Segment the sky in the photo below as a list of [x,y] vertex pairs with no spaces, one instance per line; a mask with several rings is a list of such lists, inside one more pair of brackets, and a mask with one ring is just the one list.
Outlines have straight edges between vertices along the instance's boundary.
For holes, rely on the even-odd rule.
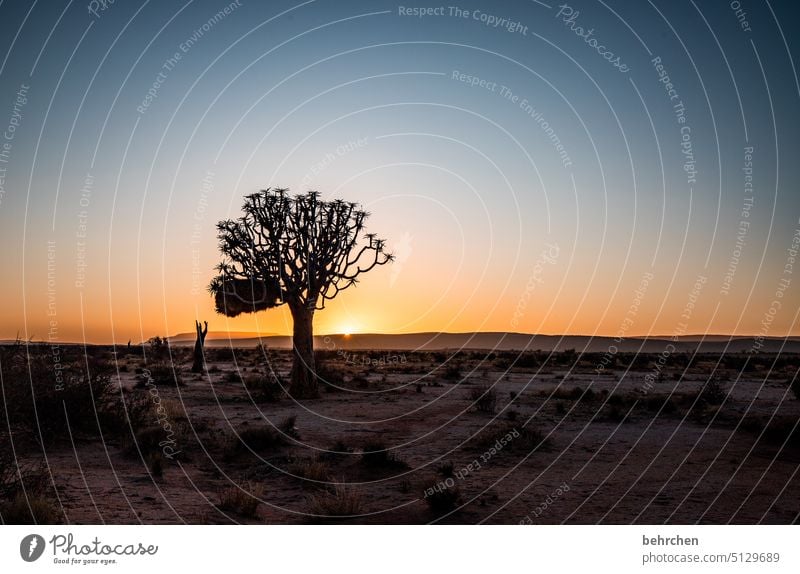
[[623,336],[704,333],[775,336],[799,335],[800,267],[794,260],[800,236],[798,172],[800,86],[796,72],[798,11],[791,2],[584,1],[561,5],[530,0],[406,5],[382,0],[83,2],[5,0],[0,3],[0,226],[2,234],[0,338],[120,343],[193,330],[195,319],[208,320],[210,330],[290,334],[291,320],[284,308],[230,319],[216,314],[207,287],[219,258],[215,224],[240,214],[243,196],[273,185],[358,202],[370,213],[367,229],[385,238],[397,261],[371,272],[315,316],[316,333],[368,332],[485,331]]

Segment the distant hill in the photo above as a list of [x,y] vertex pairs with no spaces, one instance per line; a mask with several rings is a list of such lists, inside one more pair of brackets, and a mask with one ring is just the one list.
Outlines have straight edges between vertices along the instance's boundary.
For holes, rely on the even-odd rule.
[[[278,337],[276,333],[237,332],[219,331],[209,331],[206,337],[207,344],[212,341],[217,340],[221,340],[227,342],[231,340],[256,340],[260,337]],[[196,332],[181,333],[168,337],[169,342],[174,345],[189,342],[194,343],[196,339]],[[252,343],[253,346],[258,343]]]
[[[399,351],[463,349],[564,351],[570,349],[578,351],[604,353],[614,346],[617,352],[638,352],[661,353],[671,341],[669,337],[628,338],[617,344],[613,337],[595,337],[575,335],[561,336],[495,332],[453,333],[427,332],[429,333],[387,334],[319,335],[315,337],[315,345],[318,350],[368,350],[395,350]],[[754,337],[733,337],[721,335],[688,335],[673,343],[677,351],[694,351],[698,349],[703,352],[746,352],[754,347]],[[224,333],[209,333],[206,343],[207,347],[254,347],[261,343],[270,348],[291,349],[291,337],[276,335],[254,336],[250,334]],[[800,338],[765,338],[760,352],[783,352],[800,353]],[[192,332],[169,338],[172,345],[194,345],[195,336]]]

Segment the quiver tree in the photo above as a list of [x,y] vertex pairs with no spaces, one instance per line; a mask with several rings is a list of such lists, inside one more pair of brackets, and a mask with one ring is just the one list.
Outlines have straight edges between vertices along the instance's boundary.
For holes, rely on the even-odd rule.
[[293,319],[293,346],[294,358],[291,374],[290,395],[299,398],[316,396],[317,392],[313,347],[313,318],[316,310],[320,310],[341,291],[357,283],[358,276],[392,260],[392,255],[385,250],[385,241],[374,234],[363,234],[367,213],[356,204],[340,200],[321,201],[317,191],[291,197],[284,189],[271,188],[245,197],[242,216],[238,219],[221,221],[217,225],[220,250],[224,260],[216,267],[219,273],[211,282],[210,289],[215,298],[216,311],[230,317],[272,308],[287,304]]
[[194,348],[192,372],[199,373],[205,371],[204,350],[204,343],[208,330],[208,324],[205,320],[202,327],[200,322],[196,320],[196,340]]

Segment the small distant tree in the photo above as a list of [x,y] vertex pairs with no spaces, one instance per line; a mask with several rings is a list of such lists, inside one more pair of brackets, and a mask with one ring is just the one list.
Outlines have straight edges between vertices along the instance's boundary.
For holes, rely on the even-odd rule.
[[271,188],[245,197],[241,218],[221,221],[217,224],[220,251],[224,260],[216,267],[220,274],[212,280],[209,288],[214,297],[217,312],[231,317],[244,313],[253,313],[287,304],[293,319],[293,365],[291,373],[290,394],[298,398],[314,397],[318,393],[313,350],[313,314],[345,289],[356,284],[360,275],[391,261],[394,257],[385,250],[385,241],[370,233],[363,234],[367,213],[356,204],[341,200],[321,201],[318,192],[311,191],[301,195],[290,196],[285,189]]

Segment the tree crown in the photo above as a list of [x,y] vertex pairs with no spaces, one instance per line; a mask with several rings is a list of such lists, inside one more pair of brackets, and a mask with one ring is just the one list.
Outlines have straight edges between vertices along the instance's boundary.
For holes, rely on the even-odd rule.
[[393,260],[393,256],[385,248],[385,241],[370,233],[362,234],[368,214],[356,204],[342,200],[322,201],[316,191],[294,196],[288,195],[286,189],[271,188],[246,196],[242,209],[243,215],[237,219],[220,221],[217,225],[219,247],[224,259],[216,268],[219,272],[208,287],[216,297],[217,312],[232,316],[245,312],[253,312],[287,303],[291,306],[302,306],[312,309],[321,309],[341,291],[357,283],[359,275]]

